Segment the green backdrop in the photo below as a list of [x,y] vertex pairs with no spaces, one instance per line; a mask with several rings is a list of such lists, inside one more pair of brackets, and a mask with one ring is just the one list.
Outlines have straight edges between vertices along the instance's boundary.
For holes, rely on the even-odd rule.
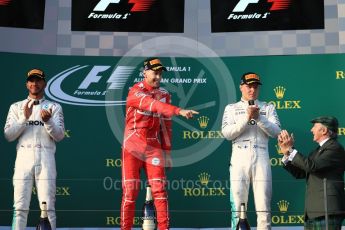
[[[320,115],[334,115],[340,120],[339,141],[345,145],[344,110],[343,95],[345,83],[345,55],[318,55],[206,58],[163,57],[162,61],[168,68],[162,84],[172,95],[173,104],[183,107],[197,109],[201,114],[194,119],[189,121],[175,116],[173,128],[173,149],[172,154],[175,165],[167,174],[172,227],[191,227],[195,228],[230,227],[229,182],[229,173],[228,168],[231,150],[231,144],[223,138],[220,132],[222,115],[225,106],[238,100],[240,96],[238,84],[242,73],[250,71],[256,72],[261,76],[263,83],[260,95],[261,100],[274,102],[283,128],[293,132],[296,138],[296,148],[306,154],[315,147],[310,130],[311,126],[310,119]],[[143,58],[133,57],[99,57],[55,56],[0,53],[2,88],[0,120],[4,126],[9,106],[14,102],[24,99],[27,95],[25,87],[25,78],[28,70],[35,67],[43,69],[48,77],[47,98],[61,102],[64,111],[66,131],[66,138],[58,144],[56,154],[58,175],[56,208],[58,217],[58,227],[119,227],[119,213],[121,197],[121,146],[124,123],[124,103],[129,87],[142,78],[140,69]],[[303,214],[305,181],[294,179],[281,168],[280,155],[276,147],[276,140],[271,140],[269,144],[273,178],[272,226],[299,226],[303,224]],[[1,134],[0,143],[0,226],[9,226],[11,222],[13,193],[12,180],[16,142],[8,143]],[[34,189],[28,226],[35,225],[39,216],[36,194]],[[135,226],[140,227],[140,211],[144,198],[145,188],[144,183],[138,199]],[[252,194],[248,206],[249,221],[254,227],[256,223]]]

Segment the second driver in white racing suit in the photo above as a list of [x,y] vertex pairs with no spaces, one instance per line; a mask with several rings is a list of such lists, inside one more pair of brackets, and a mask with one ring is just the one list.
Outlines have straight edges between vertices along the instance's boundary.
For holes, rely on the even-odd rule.
[[17,147],[17,153],[13,178],[14,194],[14,210],[12,226],[12,230],[22,230],[26,229],[28,214],[34,182],[36,187],[37,196],[40,204],[44,201],[47,203],[48,216],[52,229],[55,230],[56,226],[55,201],[56,189],[56,174],[55,153],[56,147],[55,142],[62,140],[64,137],[64,120],[61,106],[57,103],[44,99],[44,89],[46,85],[44,73],[40,70],[34,69],[28,73],[26,86],[30,94],[27,99],[14,103],[10,107],[5,126],[4,131],[5,136],[8,141],[18,140]]
[[242,93],[242,97],[240,101],[236,103],[227,105],[224,112],[222,126],[222,132],[225,138],[232,141],[232,152],[230,164],[230,197],[232,217],[232,229],[235,229],[239,218],[239,212],[241,203],[248,204],[248,196],[250,184],[252,185],[257,216],[257,230],[264,230],[271,229],[271,210],[270,206],[272,193],[272,180],[271,171],[268,148],[269,137],[275,138],[281,132],[280,123],[274,105],[269,103],[258,101],[259,87],[261,84],[259,76],[254,73],[247,73],[242,76],[240,89]]

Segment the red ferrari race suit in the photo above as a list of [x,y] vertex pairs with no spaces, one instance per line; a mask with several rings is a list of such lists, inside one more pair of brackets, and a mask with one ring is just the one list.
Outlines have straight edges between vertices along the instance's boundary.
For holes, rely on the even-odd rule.
[[136,84],[130,89],[127,99],[125,128],[122,155],[122,186],[123,190],[121,210],[121,230],[131,229],[135,212],[135,202],[140,189],[140,169],[143,168],[147,175],[148,181],[151,187],[157,214],[158,229],[169,229],[169,219],[167,195],[165,184],[166,186],[165,163],[165,159],[164,154],[170,154],[171,146],[171,116],[179,114],[180,108],[170,105],[170,94],[165,90],[161,88],[153,88],[144,81]]

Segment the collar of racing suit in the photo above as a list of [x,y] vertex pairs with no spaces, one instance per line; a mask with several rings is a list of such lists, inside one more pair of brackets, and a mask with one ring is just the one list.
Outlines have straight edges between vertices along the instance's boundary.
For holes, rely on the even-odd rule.
[[29,100],[34,100],[35,101],[34,104],[35,105],[41,104],[45,99],[44,95],[41,99],[34,99],[29,96],[26,98]]
[[[246,104],[247,106],[248,104],[248,100],[246,100],[242,98],[241,97],[241,102]],[[255,104],[257,105],[259,101],[258,100],[257,98],[255,101],[254,99]]]
[[155,88],[146,83],[145,79],[143,82],[145,88],[149,91],[151,91],[155,89]]

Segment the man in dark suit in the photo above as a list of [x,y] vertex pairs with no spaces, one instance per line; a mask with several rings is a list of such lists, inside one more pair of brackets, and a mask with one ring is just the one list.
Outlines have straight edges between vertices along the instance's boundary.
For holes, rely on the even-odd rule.
[[[338,122],[335,117],[327,116],[322,116],[310,121],[314,124],[311,130],[314,136],[313,140],[319,144],[318,148],[310,153],[308,157],[303,156],[300,152],[294,149],[294,140],[293,135],[284,130],[278,135],[278,143],[284,155],[282,160],[284,164],[284,169],[291,173],[295,178],[300,179],[305,178],[307,183],[305,197],[305,220],[304,229],[309,230],[318,230],[326,229],[326,221],[328,221],[328,230],[340,230],[345,214],[344,171],[345,171],[345,152],[343,147],[337,140]],[[327,204],[325,201],[324,197],[327,197]],[[323,190],[326,185],[326,191]]]

